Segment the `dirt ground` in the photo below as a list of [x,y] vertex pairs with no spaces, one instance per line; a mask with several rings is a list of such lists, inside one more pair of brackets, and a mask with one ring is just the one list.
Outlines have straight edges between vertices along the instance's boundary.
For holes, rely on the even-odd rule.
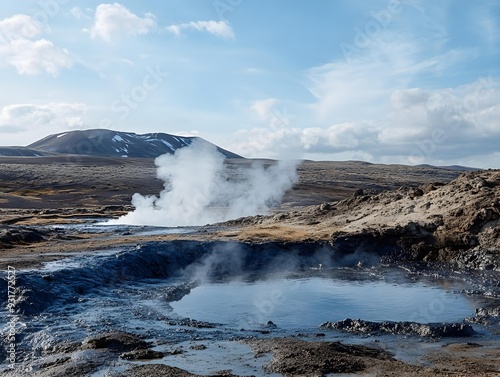
[[[138,192],[144,195],[158,194],[163,187],[163,182],[156,178],[156,168],[152,159],[125,159],[86,157],[79,156],[75,161],[70,157],[54,157],[22,158],[0,157],[0,209],[37,209],[88,208],[113,205],[129,205],[132,195]],[[316,204],[344,199],[358,189],[378,191],[397,188],[401,186],[415,186],[431,182],[447,182],[457,177],[462,172],[452,170],[427,167],[411,167],[399,165],[379,165],[362,162],[321,162],[305,161],[298,166],[299,183],[284,197],[283,208]],[[229,170],[239,167],[247,167],[256,161],[248,160],[229,159],[227,165]]]
[[[42,241],[30,242],[31,230],[22,231],[19,227],[83,222],[87,219],[116,218],[132,210],[131,203],[132,194],[156,195],[163,189],[163,182],[156,178],[156,168],[152,159],[123,159],[77,156],[49,157],[25,158],[0,157],[0,228],[9,235],[14,231],[5,226],[17,227],[12,236],[13,241],[7,244],[0,242],[0,266],[4,267],[14,259],[20,268],[35,265],[58,257],[51,254],[85,251],[152,241],[168,240],[173,238],[192,239],[220,239],[254,241],[269,239],[285,241],[310,239],[315,240],[325,240],[330,238],[333,228],[315,228],[306,223],[285,225],[270,224],[241,228],[226,227],[197,234],[169,236],[141,236],[129,235],[112,239],[101,234],[80,234],[51,232],[44,234]],[[399,165],[380,165],[354,161],[342,162],[322,162],[304,161],[298,167],[298,183],[285,196],[281,205],[275,209],[276,213],[299,210],[312,205],[341,200],[351,197],[356,190],[375,193],[404,186],[414,187],[431,182],[448,182],[457,177],[461,171],[428,167],[411,167]],[[229,170],[248,167],[257,161],[230,159],[226,161]],[[260,161],[267,165],[271,161]]]
[[429,355],[427,359],[433,363],[428,366],[416,365],[410,365],[394,359],[390,352],[384,351],[382,347],[353,346],[335,342],[310,342],[292,339],[251,340],[249,343],[256,354],[263,353],[272,353],[273,359],[266,367],[269,372],[276,372],[288,376],[322,376],[328,374],[351,374],[357,376],[423,377],[440,376],[444,377],[459,376],[474,376],[489,377],[498,376],[500,372],[497,361],[500,355],[500,351],[496,348],[483,354],[472,351],[477,349],[478,345],[474,346],[466,344],[451,344]]
[[[362,228],[363,222],[375,218],[369,213],[369,208],[360,206],[361,197],[380,195],[373,206],[378,206],[392,217],[400,208],[399,204],[392,204],[394,195],[385,197],[382,192],[403,187],[403,202],[409,205],[409,189],[432,183],[447,183],[458,177],[463,171],[426,167],[412,167],[396,165],[377,165],[360,162],[304,162],[298,166],[299,181],[276,210],[275,216],[264,221],[254,218],[247,223],[229,224],[206,228],[190,234],[156,235],[121,234],[110,238],[109,234],[69,232],[41,229],[40,225],[83,222],[87,219],[116,217],[129,211],[131,197],[134,193],[159,194],[164,184],[157,179],[153,159],[120,159],[85,157],[44,157],[40,158],[0,158],[0,239],[0,266],[4,268],[14,262],[18,268],[35,267],[45,261],[61,258],[62,254],[102,249],[151,241],[164,241],[174,239],[231,239],[261,242],[264,238],[282,241],[297,240],[328,240],[337,229],[332,217],[335,212],[328,203],[340,202],[342,225],[351,223]],[[307,342],[295,339],[268,339],[247,342],[256,355],[271,354],[273,358],[266,370],[286,376],[321,376],[330,373],[350,373],[357,376],[417,376],[421,377],[442,376],[460,376],[491,377],[500,375],[500,352],[496,346],[467,343],[451,343],[428,353],[423,363],[415,364],[399,361],[381,348],[360,347],[317,341]],[[189,372],[165,366],[149,365],[138,367],[127,375],[190,376]],[[227,160],[228,169],[250,165],[250,160]],[[438,193],[431,197],[438,203]],[[317,226],[319,221],[328,227]],[[355,205],[357,213],[350,211]],[[384,198],[391,199],[384,205]]]

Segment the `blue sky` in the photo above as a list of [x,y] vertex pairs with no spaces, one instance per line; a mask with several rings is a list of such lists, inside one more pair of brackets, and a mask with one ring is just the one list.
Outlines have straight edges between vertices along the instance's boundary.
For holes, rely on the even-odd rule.
[[500,168],[500,2],[493,0],[372,0],[319,0],[312,2],[293,0],[202,0],[126,1],[118,2],[51,0],[29,1],[3,3],[0,17],[0,145],[26,145],[46,135],[74,129],[105,128],[142,133],[161,132],[199,136],[248,157],[303,158],[318,160],[364,160],[372,162],[414,164],[454,164]]

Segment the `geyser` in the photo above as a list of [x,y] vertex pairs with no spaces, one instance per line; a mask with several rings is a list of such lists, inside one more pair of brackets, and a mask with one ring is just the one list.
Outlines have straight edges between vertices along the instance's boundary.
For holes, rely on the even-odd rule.
[[159,157],[155,160],[158,178],[164,181],[164,188],[159,196],[144,196],[137,193],[132,196],[133,211],[115,220],[111,220],[106,224],[152,225],[157,226],[192,226],[218,222],[245,216],[268,213],[271,207],[279,203],[285,192],[291,188],[297,179],[296,161],[279,161],[266,168],[262,163],[254,162],[250,167],[238,168],[230,174],[224,162],[225,157],[212,144],[196,139],[190,146],[177,150],[174,155],[166,154]]

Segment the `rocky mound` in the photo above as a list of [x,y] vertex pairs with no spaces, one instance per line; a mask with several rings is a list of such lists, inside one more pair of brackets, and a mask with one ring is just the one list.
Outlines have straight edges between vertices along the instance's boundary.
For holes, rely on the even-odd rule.
[[45,240],[48,232],[44,232],[40,230],[32,228],[26,227],[16,227],[12,226],[0,225],[0,249],[13,247],[16,245],[25,245],[33,243],[41,242]]
[[423,324],[412,322],[393,322],[389,321],[379,322],[374,322],[362,320],[353,320],[348,318],[344,320],[336,322],[326,322],[320,326],[324,329],[336,329],[347,332],[375,335],[391,334],[396,335],[411,335],[415,336],[436,338],[447,337],[468,337],[473,336],[475,332],[471,325],[463,323],[451,323]]
[[252,340],[247,342],[258,357],[266,353],[272,353],[273,359],[265,368],[267,373],[280,373],[286,376],[322,376],[327,374],[342,373],[353,373],[364,371],[371,362],[371,364],[376,360],[389,360],[393,357],[383,350],[357,345],[347,345],[337,342],[308,342],[299,340],[283,338],[285,339],[261,340]]
[[136,335],[122,332],[112,332],[98,335],[84,340],[82,347],[84,349],[108,349],[117,352],[128,352],[140,349],[148,349],[151,345]]
[[268,217],[258,216],[236,220],[227,224],[242,226],[247,229],[247,234],[256,234],[256,229],[285,228],[302,229],[305,235],[311,237],[329,235],[331,244],[336,252],[342,254],[365,253],[376,253],[380,255],[388,255],[396,253],[398,258],[421,261],[453,262],[459,267],[500,271],[500,170],[489,171],[467,172],[448,184],[427,184],[418,188],[402,187],[396,190],[377,194],[358,190],[351,198],[310,207],[306,210],[283,213]]

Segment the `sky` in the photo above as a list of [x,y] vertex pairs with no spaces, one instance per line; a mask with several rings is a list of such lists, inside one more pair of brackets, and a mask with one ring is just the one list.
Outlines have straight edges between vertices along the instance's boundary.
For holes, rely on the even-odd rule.
[[325,160],[360,160],[378,163],[460,165],[500,169],[500,2],[496,0],[318,0],[314,1],[296,0],[151,0],[114,2],[59,0],[4,1],[0,14],[0,145],[27,145],[45,136],[70,130],[100,128],[139,133],[162,132],[187,136],[196,135],[246,157]]

